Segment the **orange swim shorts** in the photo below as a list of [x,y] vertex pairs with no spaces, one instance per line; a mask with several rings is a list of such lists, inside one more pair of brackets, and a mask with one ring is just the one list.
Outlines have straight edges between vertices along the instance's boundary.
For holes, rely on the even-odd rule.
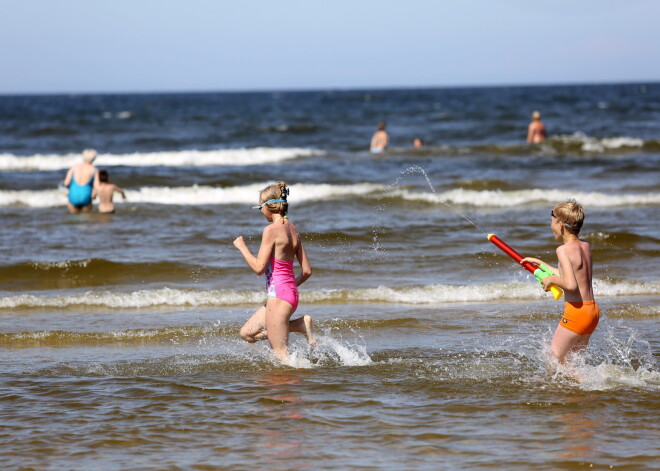
[[586,301],[582,302],[566,302],[564,306],[564,315],[559,324],[561,326],[577,334],[582,335],[592,334],[599,322],[599,309],[595,301]]

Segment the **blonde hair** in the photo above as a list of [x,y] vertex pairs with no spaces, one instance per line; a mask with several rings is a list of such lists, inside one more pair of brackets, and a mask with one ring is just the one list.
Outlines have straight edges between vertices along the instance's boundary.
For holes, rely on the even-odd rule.
[[96,150],[92,149],[85,149],[82,153],[82,157],[85,162],[87,162],[91,163],[96,159],[97,155],[97,154]]
[[532,119],[536,120],[540,120],[541,116],[540,112],[535,110],[532,114]]
[[556,205],[553,209],[553,213],[557,219],[569,229],[577,235],[581,230],[585,217],[584,208],[574,199],[570,199]]
[[272,199],[279,200],[286,200],[283,202],[271,203],[267,203],[266,206],[271,212],[286,216],[288,209],[288,202],[286,202],[289,193],[289,189],[284,181],[279,181],[278,183],[269,186],[263,189],[260,193],[259,201],[262,205],[267,201]]

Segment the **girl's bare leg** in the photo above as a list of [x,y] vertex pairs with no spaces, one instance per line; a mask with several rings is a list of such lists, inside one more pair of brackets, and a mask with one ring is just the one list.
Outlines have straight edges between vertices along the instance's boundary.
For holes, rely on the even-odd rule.
[[[268,339],[268,334],[266,328],[266,323],[265,319],[266,313],[266,307],[262,306],[249,319],[240,330],[240,336],[245,340],[250,343]],[[304,334],[307,338],[308,342],[312,348],[316,348],[316,339],[314,334],[313,321],[310,316],[305,315],[294,320],[289,321],[289,332],[295,332]]]
[[314,333],[313,325],[313,321],[311,317],[306,315],[299,318],[289,321],[289,328],[290,332],[295,332],[304,334],[307,338],[308,343],[312,348],[316,348],[316,339]]
[[560,363],[564,363],[565,357],[571,350],[584,348],[589,341],[590,335],[580,335],[573,332],[558,325],[551,343],[551,350]]
[[253,314],[243,326],[240,331],[240,336],[249,343],[253,343],[267,338],[265,316],[266,318],[266,306],[262,306]]
[[275,352],[276,357],[281,361],[285,360],[288,355],[289,320],[293,312],[293,307],[285,301],[278,298],[268,298],[266,306],[265,320],[268,337],[271,347]]

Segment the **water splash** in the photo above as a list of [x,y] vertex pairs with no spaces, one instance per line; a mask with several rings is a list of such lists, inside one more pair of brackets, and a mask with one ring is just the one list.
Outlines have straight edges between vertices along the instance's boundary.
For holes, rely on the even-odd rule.
[[390,190],[381,194],[375,207],[375,221],[372,226],[372,242],[367,252],[363,253],[363,257],[366,262],[379,260],[380,256],[385,250],[383,243],[379,240],[379,233],[386,227],[383,221],[383,214],[388,206],[384,201],[391,196],[395,189],[399,187],[402,178],[420,173],[425,179],[432,193],[438,202],[449,208],[456,214],[465,220],[479,232],[487,236],[488,232],[483,229],[473,220],[461,212],[452,204],[448,201],[442,199],[438,194],[425,169],[417,165],[413,165],[402,171],[401,176],[397,177],[389,187]]
[[438,202],[446,206],[469,223],[477,230],[484,235],[488,235],[488,232],[483,229],[473,220],[458,210],[454,205],[447,201],[440,198],[425,169],[417,165],[409,167],[401,172],[402,176],[397,178],[393,186],[398,186],[400,181],[403,177],[417,174],[421,174],[425,179],[434,196]]

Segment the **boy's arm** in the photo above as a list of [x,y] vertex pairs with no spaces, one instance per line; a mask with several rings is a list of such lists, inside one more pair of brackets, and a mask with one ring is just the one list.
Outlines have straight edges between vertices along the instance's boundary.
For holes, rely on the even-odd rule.
[[578,287],[574,269],[569,256],[564,246],[562,246],[556,249],[559,265],[561,268],[557,273],[542,280],[544,288],[552,284],[557,286],[565,291],[571,292],[576,290]]
[[116,185],[112,185],[114,186],[113,191],[120,193],[123,199],[123,200],[127,200],[126,199],[125,191],[121,188]]
[[528,143],[532,143],[532,125],[531,123],[528,127],[527,142]]
[[521,265],[525,262],[529,262],[538,267],[542,265],[544,265],[548,267],[555,275],[559,274],[559,269],[537,258],[531,257],[524,257],[520,262]]

